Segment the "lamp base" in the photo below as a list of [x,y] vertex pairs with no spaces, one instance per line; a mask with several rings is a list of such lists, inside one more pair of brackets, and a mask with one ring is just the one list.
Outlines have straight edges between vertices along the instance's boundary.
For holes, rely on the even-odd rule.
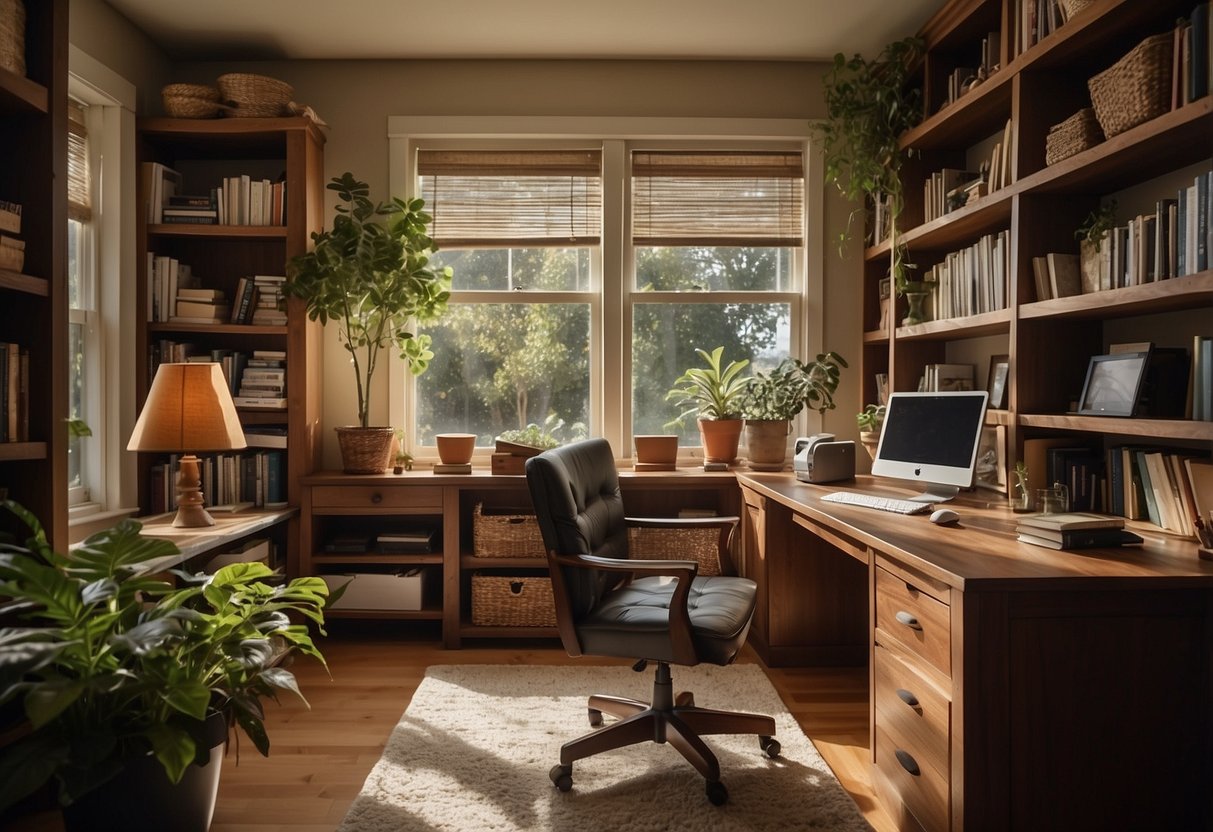
[[171,526],[178,528],[209,527],[215,524],[213,517],[205,510],[200,477],[199,458],[192,454],[186,454],[179,460],[180,470],[177,482],[177,514]]

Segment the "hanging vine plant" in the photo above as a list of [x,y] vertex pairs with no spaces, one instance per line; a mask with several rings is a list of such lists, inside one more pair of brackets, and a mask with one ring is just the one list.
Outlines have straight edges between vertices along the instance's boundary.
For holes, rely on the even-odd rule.
[[[848,59],[839,52],[824,81],[828,117],[817,125],[817,137],[823,151],[826,180],[835,184],[848,200],[862,204],[865,199],[887,200],[892,236],[891,275],[899,292],[904,292],[908,280],[904,247],[897,243],[897,220],[904,206],[904,193],[900,173],[908,152],[899,146],[900,136],[922,119],[921,90],[908,84],[911,72],[925,49],[922,38],[910,37],[889,43],[875,59],[870,61],[857,54]],[[839,239],[840,249],[846,243],[854,216],[854,211]]]

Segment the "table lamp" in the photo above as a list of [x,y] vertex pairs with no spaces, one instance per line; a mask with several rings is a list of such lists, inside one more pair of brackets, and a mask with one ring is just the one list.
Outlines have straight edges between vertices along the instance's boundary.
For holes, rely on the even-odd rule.
[[247,447],[242,428],[225,378],[218,363],[165,363],[158,367],[154,380],[127,446],[128,451],[184,453],[179,461],[180,471],[177,483],[177,514],[172,525],[176,527],[202,527],[214,525],[214,520],[204,508],[197,451],[226,451]]

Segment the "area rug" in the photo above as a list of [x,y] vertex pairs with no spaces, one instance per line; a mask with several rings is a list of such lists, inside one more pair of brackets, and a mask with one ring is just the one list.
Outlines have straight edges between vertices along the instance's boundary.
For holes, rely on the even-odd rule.
[[572,790],[563,794],[552,785],[547,772],[559,759],[560,744],[587,731],[586,700],[590,693],[610,693],[648,700],[653,672],[636,673],[625,667],[431,666],[341,825],[340,832],[396,832],[400,830],[529,830],[637,832],[676,830],[871,830],[853,803],[788,711],[758,666],[674,668],[674,690],[693,690],[698,706],[774,714],[783,755],[773,761],[760,752],[756,737],[719,735],[706,738],[719,758],[730,802],[717,808],[706,799],[703,779],[671,746],[649,743],[611,751],[574,763]]

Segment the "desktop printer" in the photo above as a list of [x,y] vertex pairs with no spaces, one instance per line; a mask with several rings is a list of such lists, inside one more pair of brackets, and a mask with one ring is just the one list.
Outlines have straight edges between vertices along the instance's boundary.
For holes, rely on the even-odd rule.
[[822,483],[855,478],[855,442],[850,440],[837,441],[833,434],[823,433],[805,437],[800,437],[795,440],[793,466],[797,480],[813,483]]

